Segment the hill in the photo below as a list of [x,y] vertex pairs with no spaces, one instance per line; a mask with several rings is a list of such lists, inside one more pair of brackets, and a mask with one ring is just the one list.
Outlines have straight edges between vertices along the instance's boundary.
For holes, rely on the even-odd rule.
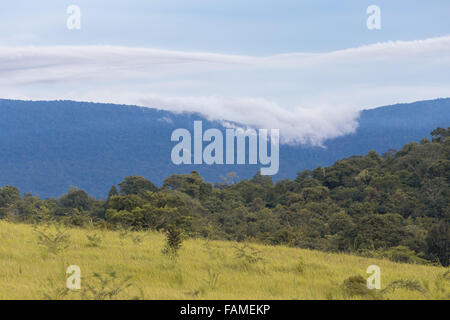
[[[276,246],[247,245],[221,241],[188,240],[183,243],[177,259],[172,259],[160,253],[164,246],[164,235],[154,232],[137,232],[95,231],[87,229],[58,229],[67,239],[67,248],[51,254],[48,247],[38,240],[40,235],[56,235],[56,229],[40,227],[36,229],[29,225],[8,223],[0,220],[0,299],[104,299],[299,299],[450,299],[450,280],[448,270],[441,267],[394,263],[389,261]],[[366,268],[371,265],[378,265],[381,271],[381,292],[370,292],[364,287],[365,283],[350,282],[354,285],[344,285],[346,279],[358,275],[367,279]],[[81,271],[81,291],[66,291],[66,268],[70,265],[78,265]],[[110,281],[102,288],[100,284],[101,280]],[[94,235],[102,240],[93,242]]]
[[[231,171],[236,171],[239,179],[252,177],[260,167],[251,165],[239,166],[174,166],[170,160],[170,152],[173,145],[169,142],[172,131],[177,128],[192,128],[194,120],[203,120],[205,127],[221,128],[221,124],[207,121],[197,114],[176,114],[149,108],[67,101],[39,102],[7,100],[0,100],[0,184],[17,186],[22,192],[31,193],[45,198],[59,196],[73,186],[83,189],[95,197],[104,198],[110,186],[119,182],[126,176],[133,174],[146,177],[158,185],[170,174],[188,173],[195,169],[209,182],[221,181],[220,177]],[[300,170],[330,165],[340,159],[356,154],[363,155],[372,150],[382,153],[392,148],[397,149],[411,141],[417,141],[428,135],[430,131],[439,126],[447,127],[450,122],[450,98],[384,107],[363,111],[359,120],[360,126],[355,134],[327,141],[326,148],[299,146],[282,146],[280,153],[280,172],[274,179],[294,178]]]
[[68,225],[83,227],[95,226],[108,229],[174,231],[196,238],[200,237],[215,240],[254,241],[265,244],[282,245],[334,252],[350,252],[365,256],[384,257],[400,262],[429,263],[450,266],[450,129],[437,128],[431,133],[433,138],[407,144],[399,151],[381,156],[372,150],[365,156],[354,156],[340,160],[330,166],[301,171],[294,180],[284,179],[274,183],[271,177],[256,174],[250,179],[236,181],[233,175],[228,176],[224,182],[214,185],[204,181],[198,172],[187,174],[173,174],[166,178],[161,189],[146,178],[134,175],[126,177],[116,186],[110,187],[106,200],[97,200],[82,190],[74,188],[57,199],[41,199],[30,194],[21,195],[18,189],[12,186],[0,187],[0,218],[11,221],[43,224],[54,221]]

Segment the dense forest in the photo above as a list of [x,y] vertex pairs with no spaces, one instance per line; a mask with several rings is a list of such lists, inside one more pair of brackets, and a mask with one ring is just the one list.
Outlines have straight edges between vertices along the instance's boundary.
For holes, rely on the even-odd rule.
[[30,194],[21,195],[18,189],[12,186],[6,186],[0,189],[0,218],[29,223],[42,223],[55,222],[82,227],[93,226],[112,229],[159,230],[177,229],[186,236],[241,241],[250,241],[328,251],[347,252],[360,255],[382,257],[401,262],[450,265],[450,129],[438,128],[431,133],[433,140],[424,139],[419,143],[409,143],[398,151],[392,150],[382,155],[372,151],[365,156],[354,156],[337,162],[330,167],[301,171],[294,180],[281,180],[274,183],[271,177],[257,174],[251,179],[238,180],[235,174],[231,173],[223,178],[223,182],[213,185],[205,182],[198,173],[175,175],[168,177],[160,188],[147,179],[137,176],[128,176],[117,186],[112,186],[107,199],[97,200],[82,190],[73,188],[66,194],[57,199],[41,199]]
[[[149,178],[156,186],[162,186],[164,179],[173,174],[183,174],[196,170],[204,180],[214,184],[222,181],[220,177],[235,171],[239,180],[252,178],[261,165],[207,165],[177,166],[170,161],[172,149],[177,142],[170,143],[170,137],[175,129],[184,128],[193,133],[193,121],[202,121],[204,130],[213,128],[221,130],[224,135],[226,129],[221,122],[210,121],[198,114],[192,113],[177,113],[144,107],[69,101],[24,101],[0,99],[0,183],[16,186],[21,192],[31,193],[42,198],[57,198],[72,186],[79,187],[95,198],[106,199],[110,186],[133,174]],[[323,142],[323,146],[281,144],[280,149],[280,168],[278,174],[273,177],[274,181],[295,178],[299,170],[311,170],[320,165],[327,167],[339,160],[354,155],[365,155],[372,149],[381,154],[391,148],[399,149],[411,141],[419,141],[437,127],[447,127],[450,122],[450,98],[394,105],[362,111],[357,121],[359,126],[354,133],[340,136]],[[325,132],[316,132],[320,137]],[[240,128],[246,125],[237,124]]]

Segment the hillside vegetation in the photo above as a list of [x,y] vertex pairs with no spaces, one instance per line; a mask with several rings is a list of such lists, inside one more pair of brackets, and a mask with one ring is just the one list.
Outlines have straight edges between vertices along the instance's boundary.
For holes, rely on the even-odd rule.
[[[450,299],[449,283],[450,231],[450,130],[439,128],[432,132],[433,139],[405,145],[401,150],[379,155],[373,151],[364,156],[356,156],[339,161],[330,167],[300,172],[295,180],[282,180],[274,183],[271,178],[257,174],[250,180],[238,181],[232,172],[215,185],[205,182],[197,172],[186,175],[173,175],[167,178],[160,189],[144,177],[128,176],[117,186],[112,186],[106,200],[97,200],[82,190],[74,188],[58,199],[41,199],[30,194],[21,195],[18,189],[12,186],[0,187],[0,298],[7,299],[256,299]],[[81,291],[70,291],[65,287],[66,269],[70,265],[80,266],[83,278]],[[366,270],[371,264],[381,267],[382,290],[368,290],[366,284]]]
[[[207,165],[177,166],[171,162],[171,150],[177,144],[170,140],[172,132],[179,128],[185,128],[192,133],[194,120],[202,120],[204,129],[215,128],[225,133],[225,128],[221,122],[210,121],[198,114],[186,113],[175,113],[149,108],[109,104],[68,101],[24,101],[0,99],[0,183],[16,186],[20,191],[44,198],[59,197],[72,186],[79,187],[95,198],[105,198],[111,185],[119,183],[125,176],[136,175],[146,177],[160,187],[165,179],[172,174],[184,174],[196,170],[206,182],[220,183],[220,176],[235,171],[240,179],[250,179],[260,168],[261,164],[231,165]],[[273,181],[285,178],[295,179],[298,170],[313,169],[318,166],[328,166],[339,160],[356,154],[365,155],[372,149],[381,154],[391,148],[399,149],[409,141],[419,141],[438,126],[447,127],[450,122],[450,99],[439,99],[402,104],[362,111],[357,121],[359,125],[355,133],[324,141],[325,148],[306,145],[280,145],[280,169]],[[317,136],[328,136],[323,132],[317,132]]]
[[[373,259],[334,253],[326,253],[282,246],[268,246],[221,241],[209,241],[197,239],[185,240],[175,258],[164,254],[165,236],[155,231],[139,232],[111,231],[87,228],[83,229],[41,225],[37,227],[0,221],[0,299],[229,299],[450,299],[450,271],[442,267],[395,263],[387,260]],[[365,288],[366,270],[369,265],[378,265],[381,270],[381,280],[382,290],[369,290]],[[70,265],[78,265],[81,270],[81,289],[77,291],[66,290],[66,268]]]
[[216,240],[248,241],[263,244],[280,245],[331,252],[353,253],[361,256],[387,258],[393,261],[448,266],[450,262],[450,149],[449,130],[438,128],[432,132],[433,139],[405,145],[401,150],[380,155],[373,151],[364,156],[356,156],[339,161],[327,168],[319,167],[312,171],[301,171],[295,180],[282,180],[274,183],[270,177],[257,174],[250,180],[244,179],[236,183],[236,176],[232,173],[223,178],[223,182],[215,185],[205,182],[197,172],[186,175],[173,175],[167,178],[161,188],[156,187],[152,182],[142,177],[134,176],[127,177],[117,187],[112,185],[107,200],[96,200],[80,189],[72,189],[60,198],[43,200],[29,194],[21,196],[17,188],[8,185],[0,189],[0,217],[11,221],[38,224],[57,222],[69,226],[105,228],[111,230],[151,230],[164,232],[170,229],[189,237]]

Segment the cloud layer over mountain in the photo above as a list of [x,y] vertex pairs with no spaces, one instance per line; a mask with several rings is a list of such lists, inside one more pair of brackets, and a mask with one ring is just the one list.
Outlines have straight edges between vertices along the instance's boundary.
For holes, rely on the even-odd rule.
[[353,132],[357,126],[357,118],[360,110],[387,104],[450,96],[450,36],[423,40],[389,42],[325,53],[293,53],[262,57],[194,52],[182,52],[130,47],[102,46],[62,46],[0,47],[0,97],[18,99],[67,99],[134,104],[179,112],[191,111],[198,112],[212,120],[231,121],[258,128],[279,128],[284,142],[320,145],[324,140]]

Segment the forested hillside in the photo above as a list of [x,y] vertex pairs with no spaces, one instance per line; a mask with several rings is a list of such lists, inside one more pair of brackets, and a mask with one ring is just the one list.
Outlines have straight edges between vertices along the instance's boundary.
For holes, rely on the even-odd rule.
[[424,139],[419,143],[409,143],[397,152],[390,152],[380,155],[373,150],[364,156],[354,156],[337,162],[331,166],[301,171],[294,180],[280,180],[274,183],[271,177],[256,175],[252,178],[236,182],[236,177],[232,172],[215,185],[205,182],[197,172],[171,176],[165,179],[161,189],[144,177],[128,176],[117,186],[111,186],[107,200],[96,200],[81,189],[74,189],[57,199],[44,199],[28,194],[21,196],[18,189],[12,186],[6,186],[0,189],[0,215],[3,219],[31,223],[42,223],[56,220],[69,225],[81,226],[94,225],[100,228],[128,230],[169,230],[192,237],[202,237],[212,239],[246,240],[270,244],[281,244],[303,248],[352,253],[369,256],[386,257],[395,261],[418,263],[434,263],[448,266],[450,262],[450,129],[438,128],[432,132],[433,140]]
[[[259,169],[261,165],[190,165],[176,166],[171,161],[171,151],[174,145],[170,140],[171,134],[176,128],[185,128],[192,132],[194,120],[202,120],[204,128],[224,129],[221,123],[208,121],[198,114],[179,114],[148,108],[107,104],[66,101],[21,101],[0,99],[0,183],[17,186],[23,192],[32,193],[43,198],[60,196],[72,186],[85,190],[94,197],[105,198],[110,185],[119,183],[124,177],[135,174],[149,179],[159,187],[170,174],[187,174],[195,170],[209,183],[221,182],[220,176],[232,171],[237,173],[237,179],[251,178]],[[324,147],[282,145],[280,149],[280,169],[273,181],[286,178],[294,179],[299,170],[312,169],[318,166],[328,166],[343,158],[358,154],[365,154],[371,150],[383,153],[391,149],[400,149],[404,144],[422,139],[438,126],[447,127],[450,122],[450,98],[397,105],[362,111],[359,120],[359,126],[355,133],[326,141]]]

